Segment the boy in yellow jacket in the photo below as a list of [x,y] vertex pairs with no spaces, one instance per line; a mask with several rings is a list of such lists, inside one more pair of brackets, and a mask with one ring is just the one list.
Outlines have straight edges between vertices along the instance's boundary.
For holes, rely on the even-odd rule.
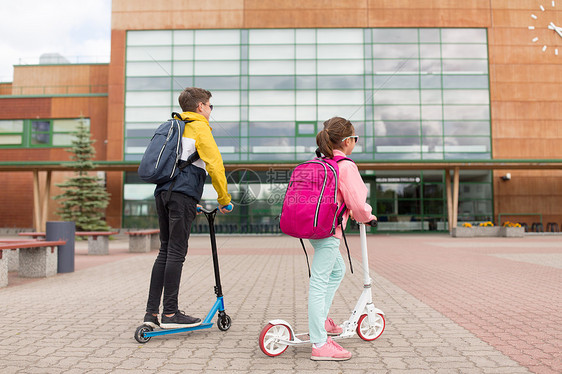
[[[212,134],[209,119],[213,107],[210,103],[211,93],[201,88],[187,87],[180,95],[178,100],[182,110],[181,119],[187,122],[182,139],[182,154],[180,159],[184,161],[197,150],[200,158],[182,170],[173,183],[169,182],[157,185],[154,193],[159,221],[161,247],[153,266],[144,323],[153,327],[172,328],[192,327],[201,324],[201,319],[189,316],[178,310],[178,297],[181,274],[187,251],[191,225],[197,213],[197,205],[201,198],[207,173],[211,176],[212,184],[218,195],[219,210],[223,213],[228,213],[227,207],[231,202],[231,197],[228,193],[224,166],[221,155]],[[163,308],[161,324],[158,320],[158,314],[163,292]],[[170,194],[166,192],[171,188]]]

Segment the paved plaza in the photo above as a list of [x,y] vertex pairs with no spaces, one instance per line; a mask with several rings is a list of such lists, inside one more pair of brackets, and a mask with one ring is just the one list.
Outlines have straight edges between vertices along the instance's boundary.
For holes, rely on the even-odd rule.
[[[289,347],[282,355],[272,358],[263,354],[258,345],[259,331],[272,319],[286,319],[299,333],[307,330],[307,273],[306,261],[298,240],[284,236],[218,236],[217,240],[226,311],[232,318],[232,327],[224,333],[217,328],[155,337],[145,344],[140,344],[132,337],[144,314],[150,272],[156,253],[132,254],[127,252],[127,237],[121,234],[110,243],[110,255],[88,257],[85,242],[76,243],[76,271],[44,279],[23,279],[10,272],[9,286],[0,290],[0,373],[347,373],[562,373],[562,236],[527,236],[523,238],[451,238],[445,235],[405,235],[370,235],[368,239],[375,306],[385,312],[386,330],[377,340],[368,343],[356,336],[338,342],[353,353],[353,359],[343,362],[316,362],[310,360],[310,346]],[[192,236],[180,288],[180,310],[204,318],[214,301],[214,277],[208,235]],[[349,238],[355,273],[348,271],[334,301],[330,314],[338,324],[347,318],[363,288],[358,235]]]

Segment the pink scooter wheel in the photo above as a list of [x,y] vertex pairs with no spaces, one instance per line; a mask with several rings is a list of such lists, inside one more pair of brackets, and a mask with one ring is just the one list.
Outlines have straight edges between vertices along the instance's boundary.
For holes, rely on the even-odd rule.
[[292,340],[291,331],[286,325],[281,324],[275,325],[268,323],[262,330],[259,337],[259,346],[263,353],[271,357],[277,356],[285,352],[288,347],[288,345],[279,342],[278,339],[288,340]]
[[368,314],[363,314],[359,319],[357,328],[357,332],[360,337],[364,340],[368,341],[372,341],[376,339],[383,333],[385,326],[385,320],[383,314],[378,314],[377,313],[374,326],[369,324]]

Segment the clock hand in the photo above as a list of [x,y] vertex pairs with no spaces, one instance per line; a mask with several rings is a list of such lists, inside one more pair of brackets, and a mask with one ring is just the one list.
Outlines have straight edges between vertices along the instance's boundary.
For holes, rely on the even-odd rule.
[[550,29],[556,31],[562,38],[562,27],[560,27],[556,26],[553,22],[551,22],[548,27]]

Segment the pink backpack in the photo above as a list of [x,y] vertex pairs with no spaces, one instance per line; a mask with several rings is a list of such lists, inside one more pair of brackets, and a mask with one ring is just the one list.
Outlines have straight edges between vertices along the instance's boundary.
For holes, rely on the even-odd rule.
[[[285,196],[280,217],[280,228],[283,233],[300,239],[306,255],[306,250],[302,239],[321,239],[330,237],[335,233],[337,226],[341,224],[343,215],[346,210],[345,204],[338,205],[337,198],[339,171],[338,162],[345,160],[354,162],[350,159],[342,156],[335,156],[334,159],[318,157],[300,164],[293,170]],[[344,233],[344,240],[347,244]]]

